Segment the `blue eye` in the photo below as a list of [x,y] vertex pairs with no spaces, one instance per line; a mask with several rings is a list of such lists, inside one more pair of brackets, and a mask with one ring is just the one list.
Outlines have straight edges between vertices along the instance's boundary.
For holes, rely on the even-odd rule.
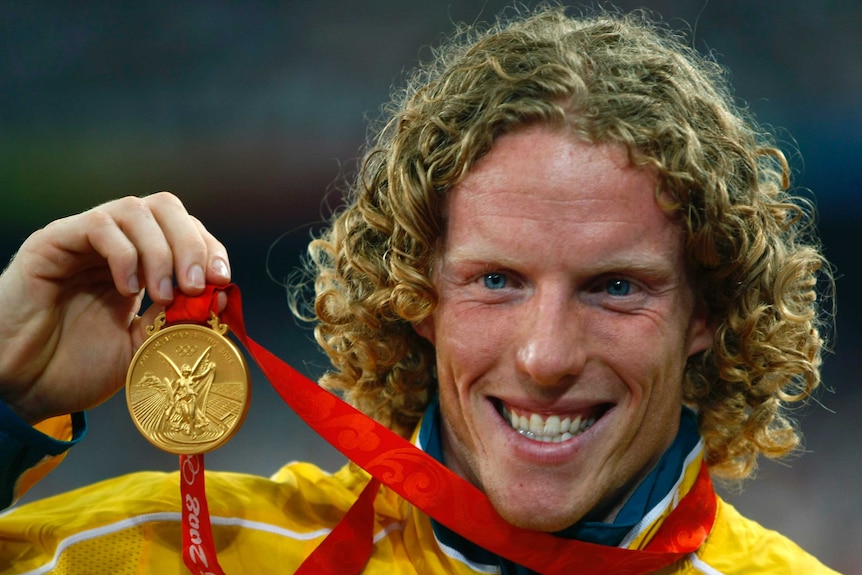
[[507,284],[507,278],[504,274],[498,273],[492,273],[483,275],[483,282],[485,287],[492,290],[497,290],[505,288]]
[[607,294],[614,296],[626,296],[630,294],[632,289],[632,286],[630,281],[622,279],[612,279],[607,281],[605,287]]

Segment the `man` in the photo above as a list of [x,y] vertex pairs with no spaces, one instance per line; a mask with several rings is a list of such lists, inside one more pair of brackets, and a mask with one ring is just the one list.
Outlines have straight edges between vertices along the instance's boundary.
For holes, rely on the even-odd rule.
[[[438,53],[435,63],[416,73],[366,157],[347,205],[309,247],[317,297],[308,305],[295,300],[295,311],[316,321],[316,336],[334,364],[321,382],[477,487],[506,522],[486,529],[520,528],[586,543],[562,561],[594,568],[616,547],[637,550],[613,564],[618,572],[643,572],[640,559],[660,545],[682,551],[652,571],[663,573],[822,573],[831,572],[788,540],[741,517],[728,504],[716,501],[703,469],[718,477],[742,479],[752,471],[758,455],[782,456],[798,445],[798,433],[783,414],[784,405],[806,398],[819,384],[821,337],[815,287],[819,275],[829,278],[820,252],[803,237],[809,214],[789,193],[785,157],[731,102],[718,68],[637,16],[570,19],[557,9],[480,32],[470,32]],[[64,440],[80,433],[80,416],[67,417],[115,393],[146,326],[179,293],[192,296],[230,281],[227,252],[170,194],[127,198],[51,224],[28,239],[0,280],[0,375],[9,486],[44,459],[68,447],[27,427],[40,422]],[[0,521],[1,557],[13,572],[92,572],[100,568],[179,572],[178,476],[136,474],[13,511]],[[219,560],[227,572],[293,572],[353,505],[369,476],[352,464],[331,476],[308,464],[290,464],[269,479],[218,473],[206,476]],[[387,486],[372,494],[374,546],[358,567],[369,573],[527,573],[505,550],[481,547],[476,526],[432,518]],[[137,317],[144,287],[157,305]],[[551,553],[538,547],[516,551],[518,558]]]

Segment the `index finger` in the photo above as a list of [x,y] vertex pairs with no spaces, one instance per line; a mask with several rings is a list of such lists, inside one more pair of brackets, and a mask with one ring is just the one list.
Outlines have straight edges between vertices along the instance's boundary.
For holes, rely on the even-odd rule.
[[167,192],[161,192],[145,198],[155,218],[163,232],[173,255],[174,274],[179,288],[184,294],[195,295],[201,292],[207,283],[223,285],[230,281],[230,269],[227,251],[223,244],[214,237],[196,217],[190,215],[179,198]]

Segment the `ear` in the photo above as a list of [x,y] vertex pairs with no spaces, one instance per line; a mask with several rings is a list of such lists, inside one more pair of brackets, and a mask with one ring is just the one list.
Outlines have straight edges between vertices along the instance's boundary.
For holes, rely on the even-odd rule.
[[716,329],[716,325],[710,316],[706,304],[702,301],[698,301],[692,314],[687,332],[687,353],[688,357],[695,355],[708,349],[712,346]]
[[413,324],[413,327],[416,333],[428,341],[433,345],[437,345],[435,343],[436,330],[433,313],[419,322]]

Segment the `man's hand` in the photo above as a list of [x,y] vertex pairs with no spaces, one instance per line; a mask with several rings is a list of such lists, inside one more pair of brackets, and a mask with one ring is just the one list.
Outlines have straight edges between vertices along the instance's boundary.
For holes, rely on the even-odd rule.
[[[172,194],[162,192],[144,198],[128,197],[110,202],[80,214],[58,220],[29,236],[0,278],[0,399],[31,424],[51,416],[83,410],[101,403],[123,386],[130,359],[145,337],[144,329],[173,297],[174,285],[189,296],[202,292],[206,283],[224,285],[231,279],[226,249]],[[155,305],[139,317],[144,288]]]

